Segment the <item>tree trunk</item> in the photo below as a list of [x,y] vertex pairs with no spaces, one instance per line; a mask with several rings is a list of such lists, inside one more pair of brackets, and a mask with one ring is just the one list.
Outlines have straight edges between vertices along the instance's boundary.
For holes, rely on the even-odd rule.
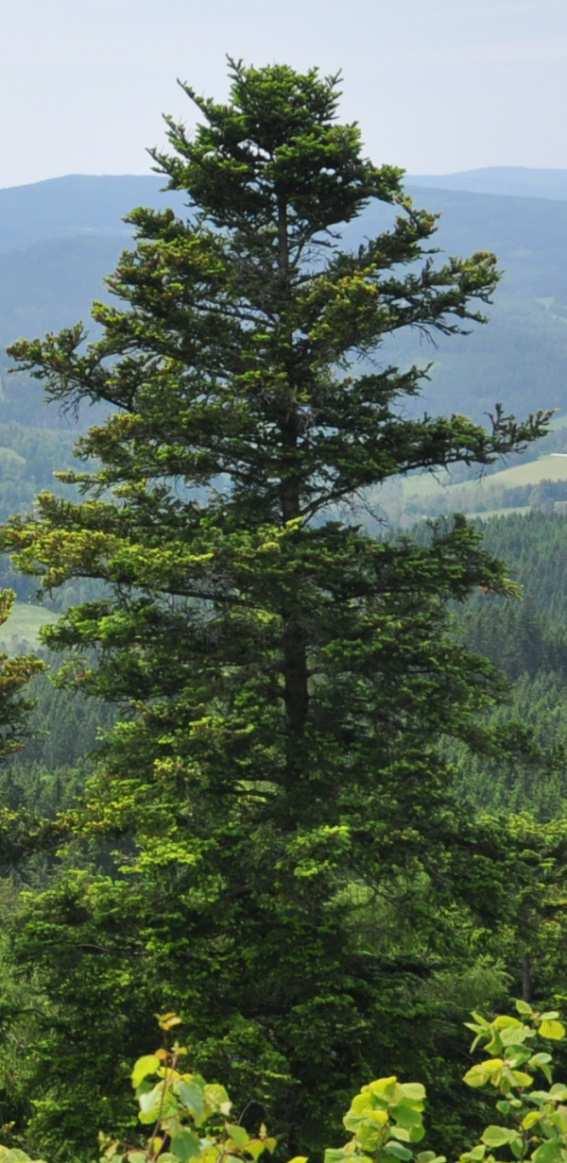
[[[284,701],[286,717],[288,779],[300,776],[302,765],[300,740],[304,737],[309,707],[308,674],[305,634],[302,624],[301,609],[294,594],[289,594],[282,611],[283,621],[282,643],[284,686]],[[280,423],[282,442],[282,471],[280,493],[281,515],[283,524],[300,516],[300,490],[296,462],[299,429],[297,407],[294,386],[290,379],[285,411]],[[289,254],[287,208],[285,201],[281,198],[278,203],[278,263],[283,311],[289,303]],[[290,349],[293,341],[291,331],[286,338]],[[288,365],[288,375],[292,371]]]
[[533,985],[532,966],[530,957],[526,954],[523,959],[522,964],[522,999],[527,1002],[530,1002],[532,997]]

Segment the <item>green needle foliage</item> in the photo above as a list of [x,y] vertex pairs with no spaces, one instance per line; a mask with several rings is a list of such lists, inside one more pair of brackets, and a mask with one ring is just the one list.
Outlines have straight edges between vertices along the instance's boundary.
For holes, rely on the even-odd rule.
[[[48,590],[85,578],[100,583],[100,598],[74,607],[44,634],[50,646],[69,653],[68,682],[125,707],[80,810],[59,821],[68,842],[67,871],[26,904],[15,940],[19,970],[28,965],[51,1001],[55,1018],[38,1039],[37,1070],[49,1059],[49,1092],[36,1106],[31,1128],[42,1151],[89,1150],[97,1127],[117,1127],[128,1080],[119,1062],[144,1046],[151,1009],[179,1005],[203,1066],[273,1110],[276,1131],[287,1144],[317,1142],[360,1077],[421,1051],[404,1043],[399,1020],[428,964],[391,943],[387,956],[362,937],[356,922],[356,894],[398,893],[410,925],[407,885],[428,883],[443,862],[443,835],[454,835],[449,767],[436,747],[441,734],[467,737],[472,716],[493,699],[491,667],[466,652],[446,631],[445,606],[476,588],[507,593],[506,574],[462,521],[420,545],[408,540],[379,542],[337,517],[337,504],[394,475],[461,462],[483,464],[536,438],[546,427],[544,413],[519,424],[496,408],[490,432],[462,417],[409,419],[403,404],[418,393],[424,371],[396,368],[379,357],[382,341],[408,327],[450,335],[479,320],[498,278],[491,254],[438,262],[431,247],[436,217],[415,209],[402,190],[402,171],[364,159],[358,126],[337,123],[338,80],[279,66],[256,69],[232,61],[229,103],[218,104],[183,86],[202,118],[193,134],[167,118],[171,152],[151,155],[172,190],[187,191],[189,219],[137,208],[129,217],[137,238],[108,282],[118,305],[94,304],[100,336],[88,345],[83,326],[11,347],[11,356],[45,384],[48,397],[72,408],[89,401],[112,406],[107,419],[79,441],[79,454],[97,467],[64,476],[84,491],[78,502],[43,493],[32,520],[13,519],[2,538],[23,571],[41,576]],[[350,253],[340,248],[340,225],[355,218],[372,198],[393,206],[393,226]],[[429,923],[428,957],[448,956],[453,926]],[[98,1088],[111,1069],[114,1084],[102,1114]],[[441,911],[450,888],[439,876],[434,909]]]

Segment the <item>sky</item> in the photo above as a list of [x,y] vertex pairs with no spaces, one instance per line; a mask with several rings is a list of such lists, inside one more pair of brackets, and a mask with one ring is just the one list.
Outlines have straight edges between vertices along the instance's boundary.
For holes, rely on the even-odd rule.
[[341,116],[361,123],[368,154],[378,163],[401,165],[411,173],[440,173],[494,165],[567,168],[567,0],[203,0],[6,0],[2,8],[2,51],[0,59],[0,186],[19,185],[69,173],[143,173],[151,170],[145,147],[164,143],[163,111],[192,124],[194,111],[175,83],[179,76],[210,97],[226,96],[226,53],[256,65],[281,61],[300,69],[317,64],[325,74],[342,68],[344,95]]

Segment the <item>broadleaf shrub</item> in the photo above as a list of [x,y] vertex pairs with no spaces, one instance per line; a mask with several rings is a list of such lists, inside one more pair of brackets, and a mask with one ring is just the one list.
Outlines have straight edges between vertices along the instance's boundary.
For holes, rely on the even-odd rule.
[[[494,1099],[499,1121],[484,1127],[477,1143],[460,1155],[458,1163],[567,1163],[567,1084],[553,1081],[553,1046],[567,1036],[557,1011],[539,1012],[524,1001],[516,1002],[518,1016],[499,1015],[490,1021],[475,1011],[468,1026],[475,1035],[472,1050],[482,1047],[485,1056],[465,1073],[464,1083],[474,1089],[485,1088]],[[101,1157],[104,1163],[223,1163],[256,1163],[265,1153],[272,1154],[278,1145],[262,1124],[254,1134],[235,1116],[227,1090],[218,1083],[207,1083],[201,1075],[183,1070],[182,1062],[188,1051],[176,1041],[138,1059],[132,1071],[132,1082],[139,1107],[139,1122],[152,1130],[144,1143],[133,1146],[101,1137]],[[342,1122],[351,1136],[343,1146],[325,1150],[324,1163],[446,1163],[445,1157],[419,1147],[426,1134],[423,1119],[426,1106],[426,1088],[419,1082],[404,1083],[392,1075],[365,1084],[354,1098]],[[32,1163],[30,1157],[19,1147],[0,1146],[0,1163]],[[158,1021],[167,1039],[181,1022],[176,1014],[162,1015]],[[307,1156],[295,1156],[289,1163],[307,1163]],[[536,1085],[541,1075],[546,1086]]]

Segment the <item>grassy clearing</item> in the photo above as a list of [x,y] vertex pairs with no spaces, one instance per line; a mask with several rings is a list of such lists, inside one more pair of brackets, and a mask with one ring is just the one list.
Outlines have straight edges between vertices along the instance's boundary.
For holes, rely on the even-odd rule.
[[[417,496],[421,500],[434,499],[442,493],[448,498],[450,510],[452,497],[458,498],[455,505],[457,510],[465,497],[486,496],[497,490],[529,485],[535,486],[543,481],[567,481],[567,455],[548,454],[535,461],[502,470],[492,475],[481,477],[477,480],[451,485],[446,474],[442,473],[435,475],[427,473],[410,477],[403,482],[403,500],[405,504]],[[507,508],[507,512],[516,511]]]
[[513,487],[530,484],[535,485],[545,480],[560,481],[567,480],[567,456],[550,454],[526,464],[503,470],[491,476],[486,478],[486,483],[495,486]]
[[533,511],[530,506],[515,506],[517,507],[497,508],[491,510],[472,512],[466,512],[467,519],[472,520],[485,520],[513,515],[525,515]]

